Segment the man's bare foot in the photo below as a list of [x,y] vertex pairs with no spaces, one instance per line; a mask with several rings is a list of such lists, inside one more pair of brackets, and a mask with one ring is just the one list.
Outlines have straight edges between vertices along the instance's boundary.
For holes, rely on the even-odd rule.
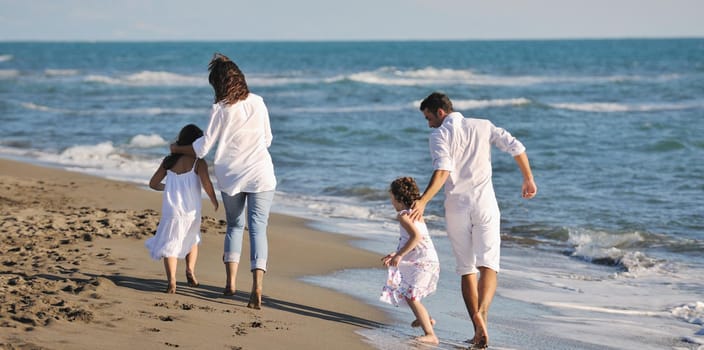
[[473,320],[475,327],[475,335],[471,343],[472,345],[471,349],[484,349],[488,347],[489,339],[485,321],[479,313],[473,316]]
[[483,340],[475,340],[475,343],[471,343],[469,350],[478,350],[487,349],[488,347],[488,343],[482,339]]
[[197,287],[200,285],[192,272],[187,270],[186,273],[187,282],[190,287]]
[[[411,323],[411,327],[416,328],[421,326],[420,321],[416,319]],[[432,317],[430,320],[431,326],[435,326],[436,322]]]
[[176,290],[176,284],[169,284],[164,292],[168,294],[175,294]]
[[421,337],[416,337],[415,340],[424,343],[432,344],[436,345],[439,344],[439,341],[435,334],[428,334],[430,335],[419,336]]
[[261,291],[253,291],[250,295],[249,301],[247,305],[248,308],[257,309],[257,310],[261,309],[262,298]]

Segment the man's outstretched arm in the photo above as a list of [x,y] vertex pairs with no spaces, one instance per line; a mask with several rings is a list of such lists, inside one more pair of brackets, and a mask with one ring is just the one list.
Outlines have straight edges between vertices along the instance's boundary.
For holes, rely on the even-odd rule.
[[425,208],[428,202],[438,193],[445,183],[448,177],[449,177],[450,171],[446,170],[435,170],[426,189],[420,198],[413,203],[411,207],[413,210],[410,217],[413,221],[417,221],[422,219]]
[[526,152],[524,152],[514,157],[518,165],[523,176],[522,192],[521,193],[522,197],[526,199],[530,199],[534,197],[537,193],[537,186],[534,181],[529,161]]

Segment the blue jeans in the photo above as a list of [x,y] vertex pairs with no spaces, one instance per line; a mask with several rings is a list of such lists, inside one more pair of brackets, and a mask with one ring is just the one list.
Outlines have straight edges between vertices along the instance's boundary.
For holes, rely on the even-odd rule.
[[224,243],[223,262],[239,262],[242,250],[243,233],[245,224],[244,208],[246,203],[247,211],[247,224],[250,241],[250,255],[251,271],[258,269],[266,271],[268,252],[267,227],[270,210],[274,197],[275,191],[264,191],[266,192],[253,193],[241,192],[231,196],[223,192],[221,194],[226,213],[227,228]]

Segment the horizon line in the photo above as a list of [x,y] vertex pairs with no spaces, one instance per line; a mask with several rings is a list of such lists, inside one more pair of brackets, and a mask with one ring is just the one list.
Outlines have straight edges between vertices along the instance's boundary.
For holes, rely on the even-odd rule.
[[508,38],[446,38],[424,39],[396,39],[390,38],[386,39],[382,38],[370,39],[0,39],[0,43],[146,43],[154,43],[158,42],[167,43],[187,42],[194,43],[198,42],[207,43],[239,42],[284,43],[343,43],[347,42],[351,43],[358,42],[459,42],[502,41],[506,42],[511,41],[595,41],[602,40],[606,41],[635,40],[689,40],[704,39],[704,36],[625,36],[621,37],[617,36],[611,37],[562,37]]

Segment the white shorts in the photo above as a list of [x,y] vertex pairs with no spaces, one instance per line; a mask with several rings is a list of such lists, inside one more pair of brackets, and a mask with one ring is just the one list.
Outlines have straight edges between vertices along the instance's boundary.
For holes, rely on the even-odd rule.
[[456,261],[456,271],[458,275],[473,274],[479,272],[478,267],[487,267],[497,272],[500,270],[500,214],[497,202],[494,198],[488,198],[482,203],[460,204],[449,200],[445,200],[445,212],[447,233],[451,243]]

